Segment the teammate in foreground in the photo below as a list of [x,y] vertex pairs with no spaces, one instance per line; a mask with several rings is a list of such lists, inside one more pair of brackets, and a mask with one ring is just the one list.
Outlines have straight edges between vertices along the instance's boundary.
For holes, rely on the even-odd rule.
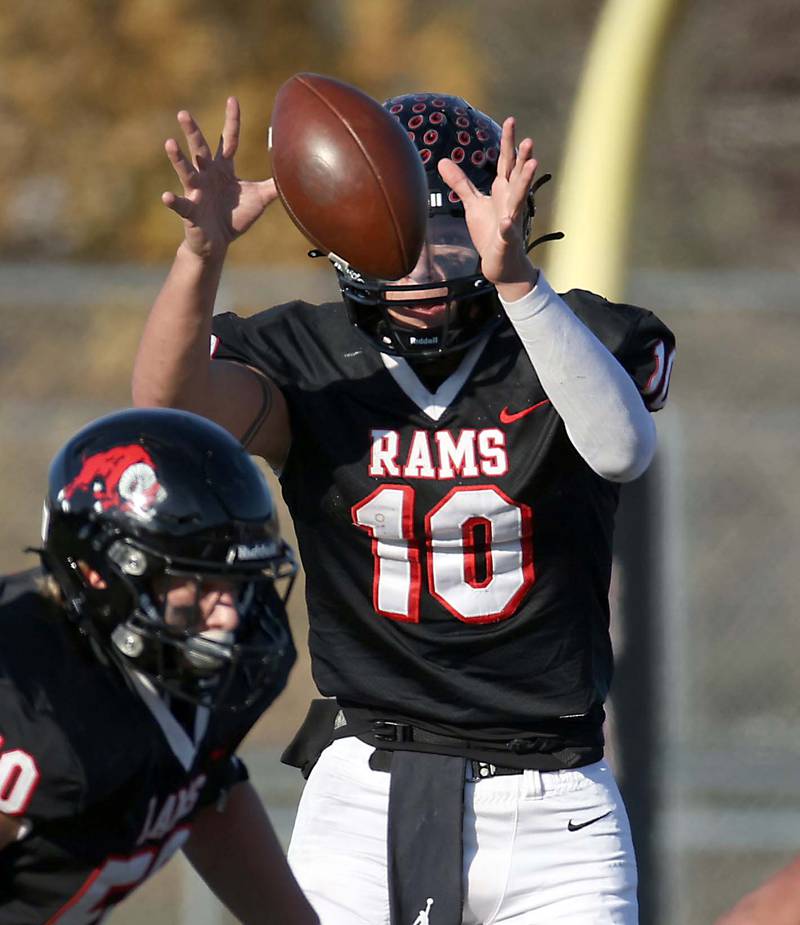
[[603,754],[603,705],[612,676],[608,599],[613,524],[620,484],[644,472],[655,450],[655,430],[649,414],[667,399],[674,337],[652,313],[578,290],[558,296],[527,256],[536,163],[528,137],[516,147],[513,118],[501,127],[457,97],[420,92],[386,101],[420,150],[431,189],[428,239],[416,269],[399,283],[369,279],[339,264],[342,302],[319,307],[295,302],[246,318],[211,314],[227,249],[276,199],[274,183],[237,180],[233,164],[239,136],[239,104],[229,98],[220,146],[215,155],[189,113],[178,114],[189,152],[170,139],[165,147],[183,188],[182,196],[165,193],[162,200],[183,219],[185,237],[144,330],[133,377],[136,403],[180,406],[209,415],[278,469],[305,563],[314,678],[326,701],[316,701],[286,758],[310,771],[290,847],[290,863],[325,925],[527,923],[634,923],[637,919],[635,862],[625,810]]
[[284,609],[286,586],[295,570],[288,548],[280,538],[269,492],[258,468],[230,435],[210,422],[186,412],[159,410],[119,412],[90,424],[65,445],[51,465],[40,567],[0,579],[0,922],[4,925],[93,925],[181,848],[213,891],[243,923],[314,923],[318,921],[293,879],[262,806],[235,751],[244,735],[284,686],[295,656]]

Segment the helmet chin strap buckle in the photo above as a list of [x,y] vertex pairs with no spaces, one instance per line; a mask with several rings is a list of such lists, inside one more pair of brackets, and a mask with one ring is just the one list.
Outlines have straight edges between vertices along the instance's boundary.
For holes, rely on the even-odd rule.
[[337,271],[350,279],[359,282],[363,282],[364,278],[362,274],[350,266],[348,262],[332,251],[327,254],[327,257]]
[[356,282],[365,282],[363,275],[353,268],[350,265],[346,260],[332,251],[326,252],[317,248],[308,251],[308,256],[312,258],[326,257],[332,264],[338,273]]

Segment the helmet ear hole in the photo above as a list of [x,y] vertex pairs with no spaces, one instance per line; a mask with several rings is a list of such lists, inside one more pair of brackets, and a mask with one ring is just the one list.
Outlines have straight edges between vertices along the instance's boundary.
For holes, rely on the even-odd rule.
[[108,585],[104,578],[94,569],[85,563],[81,562],[77,565],[83,574],[87,584],[94,590],[102,591],[107,589]]

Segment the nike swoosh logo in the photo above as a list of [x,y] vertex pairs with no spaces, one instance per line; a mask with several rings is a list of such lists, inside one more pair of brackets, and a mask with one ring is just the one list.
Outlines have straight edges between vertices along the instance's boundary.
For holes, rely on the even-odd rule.
[[593,824],[594,823],[611,815],[611,809],[604,814],[581,823],[575,823],[570,819],[568,823],[568,830],[572,832],[577,831]]
[[544,405],[549,403],[549,399],[545,399],[533,405],[518,412],[510,413],[508,406],[504,407],[500,412],[499,418],[502,424],[509,424],[517,421],[533,411]]

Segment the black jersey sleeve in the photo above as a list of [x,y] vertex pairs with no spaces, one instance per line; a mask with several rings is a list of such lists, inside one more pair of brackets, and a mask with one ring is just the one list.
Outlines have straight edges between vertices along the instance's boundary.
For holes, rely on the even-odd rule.
[[313,305],[299,300],[270,308],[248,317],[227,313],[214,316],[211,350],[213,359],[226,359],[248,364],[268,375],[283,392],[290,392],[300,384],[314,382],[317,378],[321,356],[325,354],[325,342],[338,341],[337,334],[341,336],[340,326],[349,333],[349,324],[343,318],[343,306],[335,304]]
[[675,337],[671,330],[652,312],[636,306],[611,302],[593,293],[582,290],[572,290],[563,296],[564,300],[614,355],[634,380],[648,409],[655,412],[666,404],[675,354]]
[[71,816],[83,809],[85,784],[80,765],[61,730],[48,714],[39,712],[16,689],[8,677],[0,678],[0,811],[10,816],[27,817],[33,820],[50,820]]
[[198,802],[198,806],[205,806],[217,803],[238,783],[249,780],[249,774],[245,763],[236,755],[227,755],[213,762],[212,762],[207,771],[207,779],[201,791]]
[[264,372],[287,394],[298,389],[314,390],[342,376],[336,359],[344,355],[354,356],[353,348],[363,348],[363,343],[348,320],[342,303],[315,305],[298,300],[271,308],[249,317],[228,313],[215,316],[212,329],[212,356],[216,359],[226,359],[248,364]]
[[294,376],[283,355],[272,347],[271,332],[284,330],[287,326],[287,315],[292,311],[293,303],[282,306],[277,306],[248,317],[243,317],[231,312],[216,315],[213,320],[211,347],[211,354],[214,359],[229,360],[253,366],[268,375],[282,390],[292,383]]

